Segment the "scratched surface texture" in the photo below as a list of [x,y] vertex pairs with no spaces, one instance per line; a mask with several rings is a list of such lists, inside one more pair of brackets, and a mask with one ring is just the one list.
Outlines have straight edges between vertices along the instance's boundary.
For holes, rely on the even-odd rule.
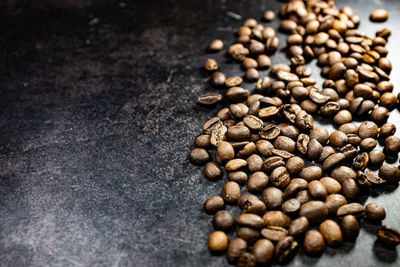
[[[51,9],[21,8],[0,18],[0,237],[0,266],[228,266],[224,257],[211,256],[206,247],[207,236],[212,232],[211,217],[202,213],[202,203],[207,197],[220,192],[224,180],[213,183],[203,178],[202,169],[191,165],[186,157],[203,123],[217,111],[196,105],[196,96],[208,92],[217,92],[207,85],[207,74],[200,69],[207,55],[204,47],[214,38],[222,38],[228,45],[233,39],[232,31],[242,22],[227,15],[228,10],[244,17],[258,17],[265,8],[278,10],[281,2],[254,0],[243,1],[203,0],[154,0],[129,2],[103,1],[75,9]],[[356,243],[345,243],[338,249],[329,249],[319,258],[308,258],[302,251],[289,266],[400,266],[398,250],[384,248],[373,236],[377,226],[362,221],[362,231]],[[400,1],[338,1],[338,7],[349,3],[362,18],[361,28],[371,34],[383,26],[391,27],[393,33],[388,46],[394,66],[391,76],[397,92],[400,81],[400,24]],[[377,201],[386,207],[388,214],[385,223],[400,228],[400,191],[391,186],[374,193],[365,202]],[[389,8],[391,17],[387,23],[373,24],[367,20],[369,12],[380,7]],[[240,69],[221,53],[213,56],[227,75],[240,74]],[[281,51],[272,58],[273,63],[288,62]],[[389,120],[398,123],[399,113],[396,109]],[[245,88],[254,88],[254,84],[246,84]],[[277,28],[278,20],[270,24]],[[283,44],[286,36],[279,35]],[[239,210],[230,208],[235,215]],[[319,77],[317,68],[314,77]]]

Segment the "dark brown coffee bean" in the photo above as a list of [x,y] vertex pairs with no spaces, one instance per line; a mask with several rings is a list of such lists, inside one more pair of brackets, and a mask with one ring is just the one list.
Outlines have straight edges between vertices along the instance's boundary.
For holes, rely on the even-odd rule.
[[298,212],[300,208],[300,203],[297,199],[293,198],[291,199],[289,199],[283,203],[282,208],[283,211],[287,214],[294,214]]
[[273,186],[280,187],[285,187],[289,184],[290,180],[290,176],[286,168],[286,167],[281,166],[283,167],[279,167],[273,170],[270,176],[270,181]]
[[400,170],[396,166],[389,164],[383,164],[379,169],[379,177],[386,181],[392,182],[396,182],[400,181]]
[[239,207],[242,209],[244,208],[244,206],[248,200],[252,199],[253,200],[259,200],[257,196],[250,194],[243,194],[245,195],[241,195],[238,202]]
[[336,215],[337,209],[344,205],[347,204],[347,201],[345,197],[339,194],[331,194],[326,198],[325,203],[328,208],[329,215]]
[[223,49],[224,44],[222,40],[216,39],[217,40],[213,40],[209,45],[208,48],[210,51],[214,51],[217,52]]
[[277,226],[287,228],[289,225],[291,220],[290,219],[286,214],[281,211],[270,211],[266,213],[265,213],[263,217],[263,221],[265,226]]
[[213,219],[212,223],[215,230],[228,231],[231,229],[234,223],[234,219],[232,215],[229,211],[225,210],[221,210],[217,212],[216,212],[213,218]]
[[197,137],[196,136],[195,145],[198,147],[205,148],[209,148],[211,146],[210,139],[210,135],[201,135]]
[[394,227],[383,225],[378,229],[376,234],[377,234],[378,239],[388,246],[398,246],[400,243],[400,232],[396,229]]
[[309,139],[316,139],[320,144],[325,145],[329,139],[329,134],[326,128],[319,126],[315,127],[314,128],[310,133],[309,137],[311,138]]
[[261,231],[261,235],[265,238],[270,240],[274,242],[277,242],[281,240],[287,236],[288,232],[285,228],[276,226],[269,226],[267,227],[262,229]]
[[282,157],[278,156],[271,156],[266,159],[263,164],[263,168],[265,171],[270,172],[279,167],[284,166],[285,166],[285,162],[284,162]]
[[253,173],[250,177],[247,184],[247,189],[251,192],[262,192],[267,185],[269,180],[268,176],[263,172],[259,171]]
[[348,140],[348,138],[346,134],[340,131],[335,131],[331,133],[329,137],[329,142],[332,146],[341,147],[347,144]]
[[376,139],[372,138],[366,138],[362,140],[360,144],[360,149],[364,151],[369,151],[375,148],[377,144],[377,143]]
[[263,226],[263,219],[259,216],[255,214],[249,213],[245,213],[237,217],[236,222],[240,225],[245,227],[258,228],[264,227]]
[[375,122],[369,121],[365,121],[359,126],[358,133],[359,137],[363,139],[370,137],[371,138],[376,138],[378,134],[378,127]]
[[206,60],[204,64],[204,68],[208,71],[213,71],[218,69],[218,63],[213,59],[210,58],[206,59]]
[[362,154],[357,155],[354,161],[353,166],[355,170],[359,170],[364,171],[367,166],[369,162],[369,156],[367,152],[360,153]]
[[351,159],[350,160],[354,159],[357,155],[358,152],[356,148],[350,144],[347,144],[339,149],[340,152],[344,154],[344,155],[347,160]]
[[250,68],[246,70],[245,75],[246,79],[250,81],[255,81],[259,79],[260,77],[260,75],[258,71],[254,68]]
[[326,160],[329,156],[337,152],[335,148],[331,146],[324,146],[321,154],[319,159],[316,161],[321,162],[322,162]]
[[307,153],[308,147],[310,141],[310,137],[308,135],[304,134],[300,134],[297,139],[296,144],[296,146],[300,153],[305,154]]
[[237,237],[244,239],[249,245],[250,245],[256,242],[260,237],[260,232],[257,230],[252,228],[246,227],[239,227],[237,231]]
[[250,198],[246,200],[242,208],[244,213],[252,213],[260,215],[262,215],[264,214],[266,210],[266,206],[261,200],[252,198]]
[[303,243],[303,247],[306,254],[310,256],[316,256],[322,254],[325,249],[326,245],[325,244],[324,238],[320,232],[316,230],[310,230],[306,232],[305,237]]
[[302,216],[292,221],[289,227],[288,232],[289,235],[294,237],[295,239],[299,240],[303,238],[309,226],[309,223],[307,217]]
[[227,204],[236,204],[238,201],[240,197],[240,188],[238,183],[231,181],[230,181],[226,183],[225,184],[221,192],[221,196]]
[[340,226],[334,221],[329,219],[322,222],[319,227],[319,231],[323,236],[325,240],[328,245],[335,248],[341,245],[342,243],[343,237],[342,232]]
[[308,145],[307,154],[307,156],[311,159],[315,160],[319,158],[322,152],[323,148],[323,146],[315,139],[311,139]]
[[328,215],[328,208],[323,201],[312,200],[301,205],[299,216],[305,216],[309,220],[310,224],[316,224],[324,220]]
[[388,109],[387,108],[382,106],[377,106],[379,107],[374,108],[371,113],[370,115],[370,119],[378,124],[381,124],[385,122],[388,118],[390,113]]
[[397,155],[400,151],[400,138],[399,138],[395,136],[390,136],[385,139],[384,150],[385,154],[393,155]]
[[347,215],[343,217],[341,223],[341,228],[343,232],[343,237],[348,240],[353,241],[358,237],[360,230],[360,228],[357,219],[352,215]]
[[263,121],[257,117],[256,116],[248,115],[243,119],[243,121],[248,128],[254,131],[260,130],[263,126]]
[[301,158],[296,156],[291,158],[286,161],[286,165],[285,166],[291,176],[293,176],[297,174],[303,169],[304,165],[304,160]]
[[323,168],[324,170],[328,170],[336,166],[342,162],[344,159],[345,161],[345,155],[342,153],[335,153],[326,158],[326,159],[323,164]]
[[249,92],[249,91],[240,87],[231,87],[226,91],[225,96],[228,101],[232,103],[238,103],[243,101],[246,100],[250,93]]
[[195,148],[191,150],[189,154],[189,158],[192,163],[196,165],[203,165],[207,163],[210,159],[209,153],[203,148]]
[[382,164],[385,159],[385,155],[382,151],[377,149],[374,149],[369,152],[369,164],[373,166],[378,166],[382,165]]
[[308,181],[316,180],[321,178],[322,174],[322,169],[318,166],[311,166],[304,168],[300,173],[300,177]]
[[388,11],[387,11],[383,9],[376,9],[378,10],[374,10],[370,15],[371,22],[372,21],[377,22],[381,22],[387,20],[389,16]]
[[269,187],[265,189],[262,194],[262,199],[263,201],[266,205],[268,209],[277,209],[281,207],[283,203],[283,192],[279,189],[275,187]]
[[228,128],[228,130],[226,134],[229,140],[236,141],[245,141],[249,138],[250,134],[250,129],[245,126],[236,126],[236,125]]
[[204,203],[203,207],[206,213],[208,214],[212,214],[224,208],[224,200],[219,196],[211,196],[211,197],[207,199]]
[[340,207],[337,211],[337,216],[340,218],[342,218],[347,215],[352,215],[356,217],[357,218],[363,217],[365,214],[365,209],[361,204],[357,203],[350,203]]
[[383,139],[385,139],[390,136],[394,135],[396,131],[396,127],[395,124],[391,123],[386,123],[382,125],[379,131],[379,137]]
[[258,264],[262,264],[264,265],[269,263],[273,256],[275,247],[271,241],[267,239],[261,239],[256,242],[255,243],[252,248],[252,254]]
[[287,236],[278,242],[275,249],[275,257],[280,264],[285,264],[289,262],[295,256],[299,249],[299,246],[296,240],[291,236]]
[[220,94],[207,94],[198,97],[198,103],[202,104],[203,105],[213,105],[221,101],[222,99],[222,95]]
[[278,114],[279,110],[278,108],[274,106],[270,106],[270,107],[263,108],[259,110],[258,115],[259,118],[263,120],[268,120],[273,118]]
[[281,135],[288,137],[293,140],[297,140],[296,139],[300,133],[299,129],[296,126],[285,123],[281,123],[277,126],[279,126],[281,133]]
[[271,150],[275,148],[273,146],[269,141],[263,140],[261,140],[256,143],[257,152],[258,151],[261,155],[265,156],[269,156],[272,154]]
[[222,170],[219,165],[215,162],[209,162],[205,165],[204,169],[204,173],[206,177],[210,180],[215,180],[222,177],[223,173]]
[[229,263],[233,264],[236,263],[240,256],[242,254],[245,252],[248,246],[246,241],[243,239],[239,237],[236,237],[230,242],[227,250],[226,257]]
[[311,200],[312,200],[312,199],[311,195],[310,195],[308,190],[302,190],[297,193],[296,198],[300,203],[301,205]]
[[211,85],[211,86],[216,87],[220,87],[224,85],[225,85],[226,76],[223,73],[219,72],[214,72],[211,76],[209,81]]
[[278,37],[274,36],[274,37],[267,38],[267,40],[265,46],[266,51],[270,53],[274,53],[278,50],[279,46],[279,41]]
[[302,190],[308,189],[308,182],[304,179],[298,178],[294,178],[296,179],[292,179],[289,184],[286,188],[284,193],[286,198],[288,198],[293,195]]
[[296,144],[291,138],[284,136],[278,136],[274,142],[274,147],[277,149],[283,150],[291,153],[295,153],[294,152],[296,148]]
[[357,184],[355,180],[353,179],[346,179],[342,184],[342,190],[343,194],[349,201],[353,201],[359,198],[360,194],[360,192]]
[[352,169],[346,166],[339,166],[332,170],[332,171],[330,176],[335,179],[339,182],[342,183],[346,180],[351,179],[356,179],[356,172]]
[[[228,52],[235,60],[242,61],[250,54],[249,50],[240,43],[235,43],[228,48]],[[239,36],[243,36],[248,35],[250,34],[244,34],[246,30],[252,32],[250,31],[252,30],[247,27],[247,29],[244,28],[247,26],[243,26],[239,32],[238,30]],[[245,31],[242,30],[244,29]]]
[[366,205],[366,213],[368,220],[375,223],[380,222],[386,218],[386,212],[384,208],[379,204],[375,203],[368,203],[370,204]]
[[310,182],[308,188],[309,191],[311,196],[315,199],[325,200],[328,194],[324,184],[317,180],[314,180]]

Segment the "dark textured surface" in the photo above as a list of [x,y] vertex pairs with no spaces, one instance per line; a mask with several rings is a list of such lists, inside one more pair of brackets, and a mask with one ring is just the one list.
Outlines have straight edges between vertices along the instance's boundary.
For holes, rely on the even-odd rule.
[[[17,17],[0,17],[0,93],[0,266],[222,266],[227,265],[224,257],[211,256],[206,245],[207,236],[212,232],[211,217],[202,212],[202,203],[209,196],[219,193],[224,181],[210,182],[203,177],[201,168],[192,166],[186,158],[196,135],[200,133],[202,123],[217,112],[195,104],[197,95],[216,91],[207,85],[207,75],[200,69],[207,56],[204,49],[210,40],[218,37],[229,43],[233,40],[231,31],[241,23],[225,14],[229,10],[247,17],[258,17],[266,7],[276,9],[282,4],[274,1],[226,1],[220,0],[170,1],[158,0],[154,1],[134,1],[123,8],[117,2],[75,10],[54,11],[44,14],[28,12]],[[364,222],[357,243],[344,243],[340,249],[328,249],[321,258],[308,258],[301,252],[290,265],[345,266],[399,266],[398,250],[387,249],[377,242],[374,233],[377,226]],[[400,68],[398,62],[400,58],[400,1],[359,1],[338,1],[338,6],[350,4],[362,19],[361,28],[372,34],[383,25],[391,28],[393,33],[388,46],[394,67],[391,77],[398,93]],[[399,190],[389,187],[374,193],[366,202],[378,201],[386,207],[388,215],[385,223],[400,227]],[[379,7],[387,7],[391,16],[387,23],[373,24],[367,20],[369,12]],[[220,61],[224,73],[231,75],[240,73],[238,66],[232,67],[229,59],[220,54],[213,56]],[[287,60],[282,53],[271,58],[275,64]],[[389,120],[395,122],[399,117],[397,109]]]

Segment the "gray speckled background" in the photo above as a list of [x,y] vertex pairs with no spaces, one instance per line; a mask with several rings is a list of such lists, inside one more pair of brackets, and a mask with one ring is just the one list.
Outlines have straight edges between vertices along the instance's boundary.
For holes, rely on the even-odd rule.
[[[278,9],[281,3],[274,1],[250,0],[246,1],[202,0],[129,1],[123,9],[118,1],[105,1],[80,9],[67,9],[42,13],[35,10],[0,17],[0,126],[0,266],[227,266],[225,258],[211,256],[206,245],[207,236],[212,232],[211,217],[202,212],[202,204],[207,197],[220,192],[224,180],[213,183],[203,178],[202,169],[191,165],[186,156],[203,123],[217,111],[196,105],[196,98],[199,94],[218,91],[207,86],[207,74],[200,69],[206,57],[205,48],[211,40],[218,37],[229,43],[234,39],[231,31],[241,23],[225,14],[230,10],[246,17],[258,17],[265,8]],[[374,230],[378,227],[363,221],[362,230],[357,243],[344,243],[340,249],[328,249],[321,258],[309,258],[301,252],[290,265],[341,266],[400,266],[398,250],[390,250],[375,242]],[[394,30],[388,46],[394,67],[391,77],[397,92],[400,79],[400,67],[396,63],[400,58],[400,1],[359,0],[355,1],[338,1],[338,6],[350,4],[362,18],[361,28],[372,34],[383,25]],[[387,186],[366,200],[384,203],[388,213],[385,223],[400,227],[399,190]],[[390,10],[390,20],[383,24],[373,24],[367,20],[369,12],[380,6]],[[240,74],[239,66],[231,66],[229,59],[220,54],[215,56],[227,75]],[[272,58],[273,63],[288,62],[282,52]],[[389,120],[395,122],[400,118],[396,109]],[[229,207],[236,215],[239,210]],[[277,28],[278,20],[271,24]]]

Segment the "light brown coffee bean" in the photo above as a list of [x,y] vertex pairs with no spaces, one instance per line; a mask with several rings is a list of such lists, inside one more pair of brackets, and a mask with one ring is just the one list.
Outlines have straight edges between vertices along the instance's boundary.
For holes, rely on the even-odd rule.
[[315,200],[313,200],[301,205],[299,216],[305,216],[309,220],[310,224],[316,224],[324,220],[328,215],[328,208],[325,204],[324,202]]
[[306,180],[306,181],[310,181],[318,179],[320,179],[322,175],[322,169],[318,166],[311,166],[304,168],[300,173],[300,177]]
[[223,252],[227,249],[229,240],[228,239],[227,235],[224,232],[220,231],[215,231],[209,236],[208,241],[208,247],[210,251],[219,253]]
[[328,245],[335,248],[341,245],[342,243],[343,237],[342,232],[340,226],[334,221],[329,219],[322,222],[319,227],[319,231],[323,236],[325,240]]
[[376,9],[378,10],[374,10],[370,15],[371,22],[372,21],[377,22],[381,22],[387,20],[389,16],[389,14],[387,10],[383,9]]
[[335,194],[340,193],[340,192],[342,188],[341,184],[336,180],[330,177],[324,177],[319,180],[323,185],[324,185],[326,189],[328,194]]
[[247,227],[255,228],[259,228],[263,227],[263,218],[255,214],[249,213],[245,213],[236,218],[236,223],[237,223],[242,226]]
[[225,207],[224,200],[219,196],[212,196],[206,200],[203,205],[203,208],[207,214],[212,214],[224,208]]
[[306,254],[312,256],[316,256],[322,254],[325,249],[326,245],[325,244],[324,238],[320,232],[316,230],[310,230],[306,232],[305,237],[303,243],[303,247]]
[[347,215],[352,215],[356,217],[356,218],[360,218],[364,216],[366,211],[365,210],[365,209],[361,204],[357,203],[350,203],[340,207],[337,211],[337,216],[340,218],[342,218]]
[[255,259],[258,264],[264,265],[269,263],[273,257],[275,248],[273,244],[270,240],[266,239],[260,239],[253,245],[252,250],[252,255],[254,255]]
[[267,226],[277,226],[286,228],[289,227],[291,219],[286,214],[281,211],[268,211],[268,212],[264,214],[263,219],[264,225]]
[[308,189],[310,193],[310,194],[314,199],[325,200],[328,194],[326,189],[323,183],[317,180],[314,180],[309,183]]
[[225,184],[221,192],[221,196],[227,204],[236,204],[238,201],[240,197],[240,189],[239,184],[235,182],[230,181],[226,183]]

